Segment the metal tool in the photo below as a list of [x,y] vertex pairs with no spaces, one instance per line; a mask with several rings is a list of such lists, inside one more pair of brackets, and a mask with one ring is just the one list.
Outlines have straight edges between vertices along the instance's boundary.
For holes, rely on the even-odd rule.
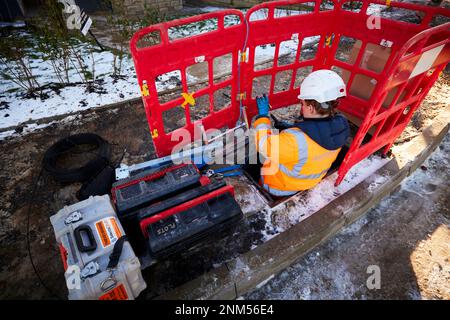
[[243,174],[242,167],[242,165],[235,165],[227,167],[226,167],[215,169],[216,170],[210,169],[205,172],[205,173],[207,177],[212,177],[218,179],[222,179],[225,177],[239,176]]

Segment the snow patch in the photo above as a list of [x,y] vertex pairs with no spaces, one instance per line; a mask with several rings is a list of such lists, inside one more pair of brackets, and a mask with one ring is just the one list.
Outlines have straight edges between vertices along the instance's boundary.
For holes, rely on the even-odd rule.
[[[140,89],[135,74],[133,62],[130,57],[124,57],[122,64],[123,77],[116,79],[112,78],[114,55],[109,51],[98,52],[89,44],[79,42],[76,49],[82,56],[89,71],[94,63],[94,76],[99,90],[89,93],[85,84],[74,84],[83,81],[74,67],[69,70],[69,79],[73,84],[63,88],[56,92],[51,89],[44,89],[44,93],[49,97],[45,99],[35,98],[23,98],[18,86],[11,81],[2,79],[0,83],[1,99],[5,107],[0,109],[0,128],[5,128],[15,126],[27,121],[36,120],[79,111],[115,103],[140,96]],[[31,68],[38,81],[41,85],[57,82],[50,61],[46,61],[41,52],[33,52],[34,56],[30,63]],[[17,36],[34,39],[30,32],[18,32]],[[4,71],[5,66],[0,66],[0,71]]]
[[208,6],[204,7],[202,7],[201,10],[202,12],[206,13],[218,11],[226,9],[227,8],[222,7]]
[[[269,208],[263,212],[266,222],[266,229],[262,231],[263,237],[263,241],[267,241],[294,225],[299,223],[327,205],[331,202],[363,181],[387,163],[390,159],[384,159],[378,156],[373,155],[368,158],[363,160],[352,168],[339,186],[335,187],[334,184],[337,178],[337,172],[331,175],[323,180],[315,187],[305,193],[301,193],[271,209]],[[386,181],[386,177],[377,176],[370,187],[375,188]]]
[[243,274],[246,274],[250,269],[246,263],[242,261],[242,259],[238,257],[238,258],[235,259],[235,263],[234,268],[229,272],[231,273],[233,277],[237,277]]
[[[78,124],[81,120],[81,115],[72,115],[66,117],[61,120],[57,121],[52,121],[48,123],[39,124],[35,123],[26,124],[22,127],[22,131],[15,130],[11,130],[0,132],[0,141],[17,137],[23,136],[33,132],[40,131],[48,127],[53,125],[64,124],[70,124],[74,125]],[[112,112],[117,112],[117,109],[109,111]],[[97,115],[91,115],[95,117]]]
[[447,183],[442,177],[436,176],[433,172],[432,168],[436,167],[438,163],[448,168],[450,167],[450,162],[447,154],[450,152],[450,136],[448,133],[446,137],[440,145],[429,157],[409,178],[404,180],[401,184],[401,188],[406,191],[415,193],[420,196],[424,194],[429,194],[434,192],[433,186]]
[[368,190],[371,194],[372,193],[381,185],[385,182],[388,178],[385,176],[376,175],[374,181],[369,185]]
[[367,217],[363,217],[354,222],[350,225],[344,228],[341,232],[341,234],[358,234],[363,226],[366,225],[367,221]]
[[273,274],[270,276],[269,277],[258,284],[257,283],[256,289],[258,289],[264,286],[271,280],[274,278],[274,274]]
[[366,13],[368,15],[380,15],[380,14],[386,7],[387,6],[383,5],[371,3],[368,7]]
[[17,28],[22,28],[26,26],[25,22],[23,21],[16,21],[14,22],[0,22],[0,28],[12,27]]
[[214,269],[218,268],[222,266],[222,263],[213,263],[213,267]]
[[[107,51],[100,52],[94,51],[90,44],[80,43],[75,47],[82,55],[88,70],[95,60],[94,74],[99,90],[89,93],[85,84],[75,84],[63,88],[56,92],[50,88],[43,91],[49,97],[42,100],[38,98],[22,98],[23,93],[17,84],[5,79],[0,79],[0,101],[3,105],[0,109],[0,129],[17,126],[25,122],[96,108],[102,106],[116,103],[141,96],[140,89],[137,79],[133,62],[130,57],[124,56],[122,64],[122,77],[116,79],[112,77],[114,55]],[[41,53],[34,51],[35,55],[30,62],[31,69],[41,85],[56,82],[54,73],[50,61],[45,61]],[[181,86],[181,75],[179,71],[173,71],[159,76],[156,81],[157,92],[162,92]],[[82,81],[74,67],[68,71],[70,82],[78,82]],[[15,136],[13,129],[0,133],[0,139],[10,136]],[[200,80],[192,75],[187,74],[188,83],[194,83]],[[30,33],[19,31],[16,36],[33,37]],[[29,133],[33,131],[31,126],[26,126],[30,129],[23,133]],[[0,72],[5,71],[5,65],[0,66]]]

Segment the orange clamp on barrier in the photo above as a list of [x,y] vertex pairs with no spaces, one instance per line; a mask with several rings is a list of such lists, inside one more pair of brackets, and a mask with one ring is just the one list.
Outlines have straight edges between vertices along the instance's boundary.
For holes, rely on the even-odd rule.
[[145,81],[144,79],[143,84],[141,88],[141,92],[142,96],[146,97],[149,96],[149,90],[148,85],[146,79]]
[[[139,82],[177,71],[181,73],[181,86],[185,92],[188,87],[186,69],[197,62],[202,62],[208,69],[208,82],[199,90],[195,91],[195,98],[208,97],[210,112],[199,120],[206,130],[212,128],[235,127],[240,115],[240,105],[245,106],[245,115],[250,119],[257,114],[256,96],[267,93],[273,110],[298,104],[298,91],[301,81],[309,72],[321,69],[332,69],[339,73],[347,84],[347,97],[341,100],[338,109],[361,124],[339,169],[336,184],[340,183],[352,166],[381,148],[386,153],[404,129],[443,69],[450,60],[450,22],[431,28],[430,23],[435,16],[450,17],[450,10],[442,8],[388,0],[373,0],[361,1],[362,7],[359,11],[353,10],[349,0],[330,0],[334,5],[323,9],[321,0],[285,0],[261,3],[249,9],[244,16],[240,10],[223,10],[147,27],[135,33],[130,42],[130,46]],[[171,138],[174,131],[166,130],[163,119],[167,111],[189,103],[190,97],[181,95],[168,102],[161,102],[156,94],[143,100],[151,132],[159,133],[153,143],[158,156],[167,156],[179,141]],[[380,17],[382,30],[367,28],[367,10],[370,6],[384,5],[393,8],[398,8],[417,12],[421,22],[398,21],[396,17]],[[175,38],[169,30],[192,24],[204,24],[205,20],[216,24],[214,29],[190,36],[183,35]],[[345,61],[338,59],[337,50],[343,37],[353,39],[352,59]],[[216,82],[214,66],[226,56],[231,57],[228,68],[231,74],[227,79]],[[157,33],[160,37],[160,43],[143,48],[137,46],[138,41],[146,36]],[[262,69],[256,56],[261,48],[271,48],[271,64],[266,63]],[[283,14],[283,9],[292,10],[292,5],[303,5],[314,3],[312,10],[299,12],[295,14]],[[194,137],[194,122],[185,111],[186,125],[178,129],[188,130]],[[226,16],[237,16],[237,24],[224,26]],[[288,78],[281,91],[278,83],[280,74]],[[291,39],[292,53],[286,55],[285,42]],[[293,58],[286,63],[279,63],[281,57]],[[219,97],[236,97],[225,103]],[[149,88],[155,88],[155,83],[149,83]],[[261,17],[263,10],[267,14]]]
[[247,52],[245,51],[244,50],[241,54],[240,58],[240,62],[242,63],[246,63],[247,61]]

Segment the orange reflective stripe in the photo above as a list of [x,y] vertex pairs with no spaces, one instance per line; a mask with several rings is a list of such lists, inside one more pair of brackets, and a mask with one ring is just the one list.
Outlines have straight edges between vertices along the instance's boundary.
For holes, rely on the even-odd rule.
[[271,130],[270,132],[271,126],[270,119],[263,117],[260,118],[255,120],[253,125],[256,130],[257,130],[256,135],[256,143],[257,151],[261,153],[267,158],[268,156],[267,151],[264,151],[264,144],[267,140],[269,136],[270,134],[271,136]]
[[295,194],[299,191],[286,191],[277,189],[266,184],[263,184],[263,188],[271,194],[277,196],[290,196]]
[[297,162],[294,166],[292,170],[290,170],[286,167],[280,163],[280,170],[284,173],[290,176],[295,178],[299,178],[299,174],[302,169],[307,162],[308,158],[308,148],[307,141],[305,135],[302,131],[293,129],[287,129],[282,132],[288,133],[294,136],[296,140],[297,144]]
[[254,121],[254,127],[258,126],[259,124],[263,124],[263,123],[268,125],[270,126],[271,124],[270,119],[266,117],[262,117],[257,119]]
[[264,180],[264,176],[261,176],[262,187],[271,194],[277,196],[288,196],[293,195],[299,191],[282,190],[273,187],[266,184]]
[[263,123],[259,124],[254,128],[257,130],[270,130],[271,128],[271,126],[267,124]]

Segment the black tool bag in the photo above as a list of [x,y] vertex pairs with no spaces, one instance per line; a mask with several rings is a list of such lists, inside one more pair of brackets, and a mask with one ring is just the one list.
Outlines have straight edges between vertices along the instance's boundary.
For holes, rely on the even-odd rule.
[[150,255],[152,259],[164,257],[188,247],[208,235],[226,227],[229,223],[242,217],[242,212],[233,196],[233,187],[229,186],[223,181],[209,180],[206,176],[202,178],[196,166],[189,164],[182,165],[171,165],[160,168],[142,172],[135,176],[118,182],[113,185],[112,194],[118,210],[118,216],[132,246],[138,256]]

